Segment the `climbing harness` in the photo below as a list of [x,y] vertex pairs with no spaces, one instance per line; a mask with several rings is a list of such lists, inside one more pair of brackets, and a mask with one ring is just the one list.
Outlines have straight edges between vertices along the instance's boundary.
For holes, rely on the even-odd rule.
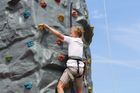
[[[76,60],[77,62],[77,66],[78,70],[77,68],[77,74],[80,74],[79,69],[80,69],[79,65],[81,60],[82,63],[82,58],[74,56],[70,56],[69,59]],[[77,76],[75,77],[77,78],[79,78],[84,75],[82,74]]]

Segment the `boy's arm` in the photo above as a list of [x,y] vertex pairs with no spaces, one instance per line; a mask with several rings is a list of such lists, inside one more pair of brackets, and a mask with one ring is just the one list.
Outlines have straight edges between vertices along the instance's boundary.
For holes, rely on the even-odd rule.
[[56,36],[62,41],[64,40],[64,35],[57,30],[51,27],[46,24],[44,24],[45,27]]

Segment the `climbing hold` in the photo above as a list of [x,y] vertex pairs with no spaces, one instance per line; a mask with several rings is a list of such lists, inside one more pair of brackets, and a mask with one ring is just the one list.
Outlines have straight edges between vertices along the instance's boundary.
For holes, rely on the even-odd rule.
[[32,47],[34,44],[32,40],[31,40],[27,42],[26,41],[27,47]]
[[47,3],[43,0],[40,0],[40,5],[42,8],[46,8],[47,7]]
[[58,56],[58,60],[62,62],[65,60],[65,55],[63,54],[59,54]]
[[91,58],[89,58],[87,62],[89,63],[87,64],[91,64]]
[[10,62],[13,58],[13,56],[9,54],[5,55],[5,58],[6,62]]
[[73,17],[77,17],[78,15],[78,11],[77,13],[76,9],[72,9],[72,15]]
[[92,86],[90,85],[88,85],[88,93],[92,93]]
[[10,6],[14,6],[18,4],[20,0],[12,0],[8,2],[9,7]]
[[90,31],[93,32],[94,26],[90,26]]
[[65,0],[62,2],[62,5],[65,9],[67,6],[67,1]]
[[58,20],[61,22],[65,21],[64,20],[64,14],[62,13],[58,15]]
[[61,0],[56,0],[54,1],[58,4],[60,4]]
[[87,20],[88,18],[88,13],[85,9],[84,11],[84,15]]
[[26,19],[30,17],[31,16],[31,12],[29,10],[25,10],[23,14],[24,18]]
[[42,31],[46,30],[45,27],[45,25],[43,24],[39,24],[38,26],[38,30]]
[[26,89],[31,89],[33,85],[32,81],[29,81],[25,83],[24,86]]

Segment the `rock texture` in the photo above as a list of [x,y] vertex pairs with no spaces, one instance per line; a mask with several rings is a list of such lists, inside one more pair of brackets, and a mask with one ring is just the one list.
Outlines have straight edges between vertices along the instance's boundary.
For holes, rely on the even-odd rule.
[[[38,30],[37,25],[41,23],[46,23],[61,31],[66,35],[69,35],[69,29],[72,21],[72,25],[79,25],[83,26],[85,31],[84,33],[83,40],[85,45],[83,58],[86,65],[86,70],[85,75],[83,81],[83,93],[92,93],[91,69],[91,56],[89,46],[91,42],[93,34],[92,29],[94,28],[89,25],[86,5],[84,0],[45,0],[45,5],[41,6],[38,0],[0,0],[0,93],[55,93],[56,89],[57,82],[66,66],[65,67],[66,58],[62,61],[58,60],[58,57],[60,54],[67,55],[67,44],[60,45],[56,44],[57,38],[50,33],[46,31],[42,32]],[[76,93],[74,84],[71,82],[65,90],[65,93]],[[78,15],[77,17],[71,17],[70,6],[77,11]],[[58,20],[59,14],[63,14],[64,19],[62,21]]]

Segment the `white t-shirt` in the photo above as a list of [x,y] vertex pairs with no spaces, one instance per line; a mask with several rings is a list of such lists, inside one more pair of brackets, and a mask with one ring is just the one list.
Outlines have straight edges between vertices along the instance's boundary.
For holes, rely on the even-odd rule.
[[[74,56],[81,57],[82,59],[83,51],[83,42],[81,38],[77,38],[66,36],[64,36],[64,41],[68,43],[68,56]],[[69,59],[67,62],[67,66],[69,67],[73,66],[71,67],[77,67],[77,60],[75,60]],[[80,62],[79,67],[84,67],[84,63],[80,61],[79,64]]]

